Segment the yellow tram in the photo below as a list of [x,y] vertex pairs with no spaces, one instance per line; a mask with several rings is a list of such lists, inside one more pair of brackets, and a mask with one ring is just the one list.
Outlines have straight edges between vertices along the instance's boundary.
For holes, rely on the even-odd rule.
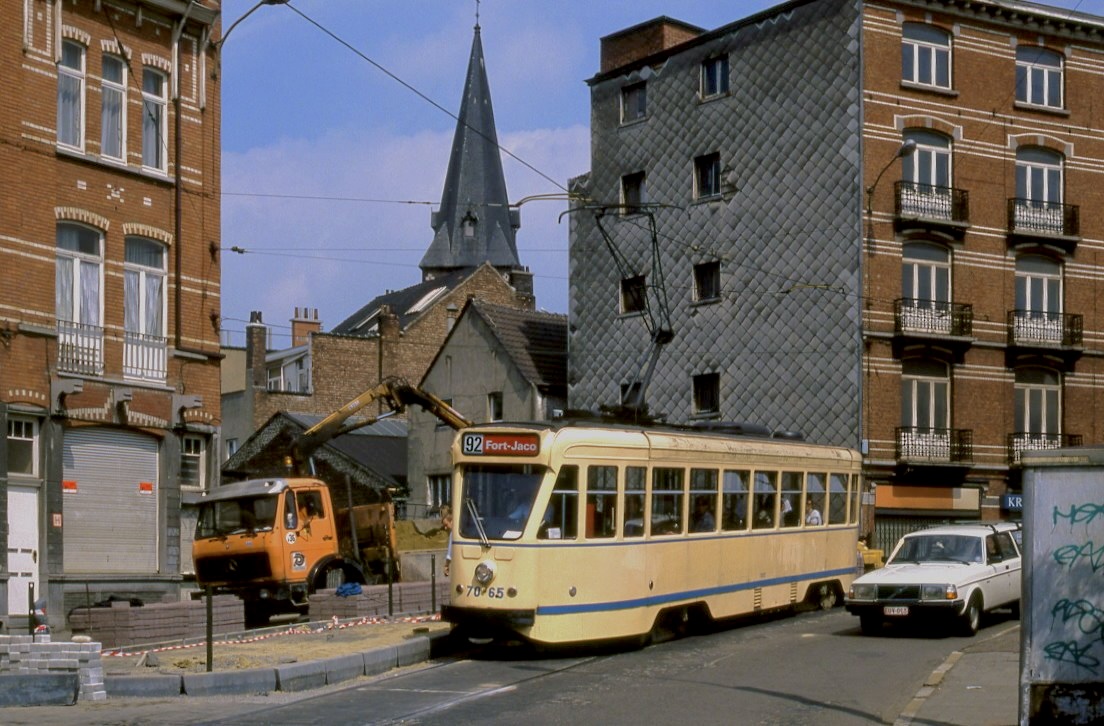
[[646,427],[590,423],[488,424],[462,430],[454,443],[453,503],[455,514],[451,561],[451,601],[442,616],[471,636],[519,638],[543,645],[620,638],[647,638],[658,629],[676,628],[697,618],[722,618],[809,603],[827,608],[839,601],[863,566],[856,553],[861,457],[856,451],[783,439],[672,427]]

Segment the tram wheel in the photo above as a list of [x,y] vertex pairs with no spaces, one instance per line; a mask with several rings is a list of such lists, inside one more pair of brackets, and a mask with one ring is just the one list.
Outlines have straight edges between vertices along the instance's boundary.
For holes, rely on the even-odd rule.
[[817,595],[816,604],[822,610],[830,610],[839,604],[839,597],[835,586],[831,583],[823,583],[817,586],[816,597]]

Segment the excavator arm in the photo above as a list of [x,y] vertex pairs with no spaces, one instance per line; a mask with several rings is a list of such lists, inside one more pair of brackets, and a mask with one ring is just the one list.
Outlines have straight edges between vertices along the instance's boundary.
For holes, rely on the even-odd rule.
[[[403,412],[410,405],[418,405],[455,430],[472,426],[471,422],[442,399],[399,378],[390,378],[369,389],[347,403],[301,434],[292,446],[291,459],[294,470],[299,474],[305,473],[310,458],[317,449],[333,438]],[[377,416],[368,416],[351,421],[349,419],[377,400],[382,403],[390,410]]]

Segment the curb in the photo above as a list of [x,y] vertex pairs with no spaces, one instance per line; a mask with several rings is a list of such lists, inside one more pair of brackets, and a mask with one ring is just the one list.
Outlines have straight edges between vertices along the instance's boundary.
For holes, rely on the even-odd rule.
[[104,679],[108,697],[141,697],[242,695],[263,694],[274,692],[301,692],[361,677],[378,675],[394,668],[412,665],[452,652],[450,632],[444,632],[412,636],[402,643],[362,652],[305,662],[282,664],[273,667],[176,675],[109,675]]

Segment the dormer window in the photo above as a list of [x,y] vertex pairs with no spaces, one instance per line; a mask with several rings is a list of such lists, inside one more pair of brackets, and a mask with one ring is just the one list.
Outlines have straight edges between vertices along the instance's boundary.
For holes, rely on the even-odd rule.
[[471,212],[468,212],[461,221],[461,226],[464,238],[471,239],[475,237],[475,235],[477,220]]

